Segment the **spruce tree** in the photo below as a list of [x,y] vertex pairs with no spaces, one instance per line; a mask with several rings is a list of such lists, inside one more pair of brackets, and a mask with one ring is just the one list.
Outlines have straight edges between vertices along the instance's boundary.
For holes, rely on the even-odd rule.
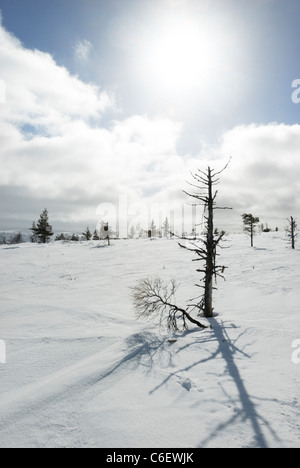
[[242,216],[243,220],[244,228],[243,226],[244,232],[245,232],[250,236],[251,240],[251,247],[253,247],[253,240],[255,233],[255,229],[256,225],[259,223],[259,217],[255,217],[251,214],[244,213]]
[[31,230],[33,233],[33,240],[37,239],[42,243],[47,243],[53,235],[52,227],[49,223],[48,211],[46,208],[41,214],[39,219],[37,223],[33,222]]
[[168,219],[169,218],[166,218],[163,224],[163,237],[164,237],[168,238],[170,234],[170,225]]
[[88,241],[92,239],[92,234],[88,226],[86,229],[87,230],[82,233],[82,234],[85,240]]
[[154,220],[152,220],[149,230],[150,232],[151,230],[151,237],[156,237],[157,233],[157,228],[155,224]]

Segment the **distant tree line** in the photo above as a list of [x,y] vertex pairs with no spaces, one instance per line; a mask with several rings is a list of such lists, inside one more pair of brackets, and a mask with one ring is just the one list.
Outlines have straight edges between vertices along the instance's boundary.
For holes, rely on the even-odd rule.
[[[111,227],[108,223],[101,220],[98,228],[93,231],[87,226],[81,235],[74,233],[67,233],[63,232],[56,235],[55,241],[70,241],[75,242],[92,240],[97,241],[114,238],[118,238],[118,233],[113,231]],[[172,238],[174,234],[167,216],[161,226],[158,228],[153,218],[148,229],[142,228],[139,222],[135,227],[132,223],[128,230],[128,239],[151,238]],[[44,209],[38,221],[32,223],[30,241],[40,243],[47,243],[54,235],[52,227],[49,222],[48,210]],[[260,223],[259,217],[254,216],[250,213],[244,213],[242,216],[244,232],[249,235],[252,248],[254,244],[254,237],[257,231],[268,233],[272,231],[267,224]],[[20,232],[16,233],[0,233],[0,244],[8,244],[6,245],[19,244],[28,241],[28,236]],[[291,217],[288,220],[288,225],[285,229],[292,248],[295,249],[298,227],[295,218]],[[191,232],[184,232],[180,233],[180,237],[185,238],[192,238],[197,237],[196,228],[192,228]],[[218,236],[220,233],[218,228],[214,228],[214,235]],[[274,230],[278,232],[278,226]]]
[[16,233],[10,234],[5,233],[1,233],[0,236],[0,244],[3,245],[3,244],[10,245],[18,244],[26,242],[26,241],[22,233],[20,232]]
[[[243,228],[244,232],[250,236],[251,243],[251,247],[255,246],[254,245],[254,237],[256,233],[256,229],[260,221],[259,217],[255,217],[250,213],[244,213],[242,216],[243,224]],[[292,249],[296,249],[295,248],[296,239],[298,235],[297,230],[298,227],[295,219],[291,216],[288,220],[289,225],[285,229],[291,245]],[[272,231],[267,225],[261,224],[259,226],[260,232],[264,232],[267,233]],[[278,232],[278,227],[276,227],[274,232]]]
[[71,241],[78,242],[80,239],[78,235],[73,233],[73,234],[62,233],[57,235],[56,234],[55,241]]

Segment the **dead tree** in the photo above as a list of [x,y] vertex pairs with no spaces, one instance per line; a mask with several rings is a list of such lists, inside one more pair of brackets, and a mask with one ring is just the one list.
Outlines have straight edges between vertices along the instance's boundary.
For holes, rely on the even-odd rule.
[[200,297],[200,301],[194,305],[200,312],[203,311],[204,317],[209,318],[213,316],[213,289],[215,289],[213,285],[218,276],[224,278],[223,274],[225,267],[217,264],[216,259],[217,255],[217,248],[225,233],[223,230],[220,234],[214,235],[214,211],[217,209],[232,209],[227,207],[218,207],[215,202],[218,191],[214,191],[214,187],[218,184],[220,179],[217,177],[228,167],[229,161],[221,171],[217,172],[208,167],[206,172],[200,170],[192,176],[195,182],[188,184],[197,189],[195,193],[184,192],[189,196],[199,201],[192,206],[204,205],[205,233],[205,239],[195,239],[187,245],[179,243],[180,247],[184,248],[195,253],[199,257],[193,260],[195,261],[199,260],[204,262],[204,267],[195,271],[205,274],[202,279],[204,286],[196,283],[196,286],[203,288],[205,292]]
[[295,240],[297,236],[296,229],[297,231],[297,224],[294,218],[291,216],[289,220],[288,218],[289,225],[286,229],[287,232],[290,238],[292,249],[295,249]]
[[174,296],[177,289],[176,281],[173,278],[170,282],[170,287],[158,277],[156,278],[147,278],[140,280],[136,286],[132,288],[132,296],[137,318],[147,318],[158,319],[161,326],[162,326],[166,323],[168,330],[173,331],[186,330],[188,327],[187,321],[203,329],[207,327],[197,320],[192,317],[187,310],[174,304]]
[[188,321],[203,329],[207,327],[193,317],[192,313],[196,308],[199,314],[203,310],[205,318],[209,318],[213,316],[213,307],[212,294],[217,276],[224,278],[223,274],[225,267],[217,264],[216,260],[217,254],[217,248],[225,233],[223,230],[221,233],[214,234],[214,210],[219,209],[232,209],[227,207],[217,207],[215,201],[218,192],[214,190],[214,186],[218,184],[219,180],[218,176],[225,170],[229,163],[221,171],[217,172],[208,167],[207,172],[199,171],[195,174],[192,174],[193,178],[196,183],[189,184],[197,188],[197,193],[192,193],[184,192],[189,196],[195,198],[198,202],[193,206],[200,205],[204,205],[204,214],[206,231],[205,238],[200,238],[186,239],[188,245],[178,244],[183,248],[196,253],[198,258],[193,261],[201,260],[205,262],[205,267],[196,270],[204,274],[204,286],[196,283],[196,286],[204,288],[204,292],[197,304],[188,304],[185,308],[177,306],[174,301],[175,292],[177,288],[175,280],[171,280],[171,285],[170,287],[159,278],[150,279],[148,278],[142,279],[136,286],[132,288],[132,297],[136,312],[137,318],[147,318],[149,317],[159,319],[160,324],[166,323],[169,330],[174,331],[188,328]]

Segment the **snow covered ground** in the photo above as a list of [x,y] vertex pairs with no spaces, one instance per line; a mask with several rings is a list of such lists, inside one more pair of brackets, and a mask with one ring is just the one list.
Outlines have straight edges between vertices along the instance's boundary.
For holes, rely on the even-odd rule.
[[[74,244],[57,242],[46,245],[0,246],[1,275],[0,280],[0,341],[6,345],[6,363],[0,364],[1,397],[0,414],[0,447],[147,447],[151,448],[214,447],[300,447],[300,321],[299,298],[300,250],[288,248],[283,233],[267,233],[255,238],[255,248],[251,248],[249,239],[244,235],[229,236],[227,244],[233,247],[221,251],[220,261],[229,267],[226,271],[226,282],[220,280],[214,296],[216,317],[210,320],[211,327],[203,331],[193,327],[189,331],[171,336],[151,322],[136,321],[129,289],[140,278],[157,275],[165,279],[176,278],[181,285],[177,295],[177,303],[183,305],[199,291],[193,285],[198,279],[192,253],[179,248],[175,240],[130,240],[116,241],[109,247],[91,243]],[[170,338],[178,340],[170,344]]]

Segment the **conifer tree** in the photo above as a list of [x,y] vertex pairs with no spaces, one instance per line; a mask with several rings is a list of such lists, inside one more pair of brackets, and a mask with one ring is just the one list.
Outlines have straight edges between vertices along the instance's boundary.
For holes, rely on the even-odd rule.
[[169,237],[170,233],[170,225],[168,219],[169,218],[166,218],[163,224],[163,237]]
[[93,240],[97,240],[96,241],[100,240],[99,234],[97,230],[98,229],[95,229],[93,235]]
[[82,233],[82,234],[85,240],[87,241],[91,240],[92,236],[92,234],[88,226],[86,229],[87,230]]
[[33,233],[33,238],[34,242],[37,238],[41,243],[47,243],[53,235],[52,227],[49,223],[48,211],[46,208],[41,214],[39,219],[37,223],[33,222],[31,230]]
[[244,213],[242,216],[243,220],[244,227],[244,231],[250,235],[251,241],[251,247],[253,247],[253,240],[255,232],[256,225],[259,223],[259,218],[257,217],[255,217],[251,214]]
[[156,237],[157,233],[157,228],[155,224],[154,220],[152,220],[149,230],[150,232],[151,230],[151,237]]
[[134,239],[136,232],[134,226],[132,225],[131,227],[128,235],[129,239]]

